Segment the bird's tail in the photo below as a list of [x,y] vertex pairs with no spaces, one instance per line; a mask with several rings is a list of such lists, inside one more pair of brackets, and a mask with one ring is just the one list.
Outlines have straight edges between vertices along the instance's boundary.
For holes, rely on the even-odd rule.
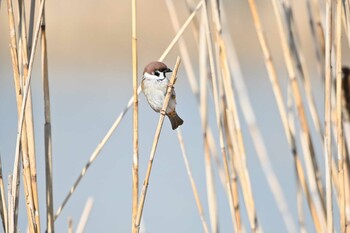
[[173,112],[168,113],[167,115],[171,123],[172,127],[173,131],[174,130],[179,126],[183,124],[184,122],[177,114],[174,110]]

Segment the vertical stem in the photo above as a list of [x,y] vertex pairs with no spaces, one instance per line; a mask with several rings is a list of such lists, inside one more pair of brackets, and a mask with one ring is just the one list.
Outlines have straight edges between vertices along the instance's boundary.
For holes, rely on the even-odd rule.
[[341,38],[342,34],[341,28],[342,20],[342,0],[336,0],[336,30],[335,34],[336,58],[336,106],[337,140],[338,162],[338,176],[339,194],[340,200],[339,204],[340,216],[340,224],[341,232],[345,233],[346,228],[345,205],[345,180],[344,176],[345,168],[344,170],[345,165],[344,160],[345,155],[344,150],[343,120],[342,111],[342,75],[342,55],[341,51],[342,47],[341,42],[342,42]]
[[331,165],[332,154],[331,136],[331,97],[332,75],[332,66],[331,62],[332,42],[332,0],[327,0],[326,5],[326,35],[325,58],[325,105],[325,133],[324,138],[325,154],[326,188],[326,200],[327,232],[333,232],[333,216],[332,193],[332,182],[331,178],[332,174]]
[[144,180],[137,211],[135,226],[137,228],[137,232],[139,232],[139,229],[143,211],[146,196],[148,188],[148,185],[150,177],[154,159],[162,127],[165,115],[165,111],[168,105],[169,100],[171,95],[170,95],[174,84],[176,80],[176,77],[181,60],[180,57],[178,57],[168,86],[167,93],[165,97],[162,109],[160,112],[160,116],[157,127],[153,142],[151,151],[148,165],[146,175]]
[[[28,156],[23,152],[23,160],[28,162],[23,163],[24,170],[29,169],[28,171],[25,171],[26,175],[27,182],[23,182],[27,190],[30,207],[29,211],[31,211],[33,216],[33,222],[35,231],[40,232],[39,200],[38,195],[37,181],[36,158],[35,152],[34,129],[34,123],[32,109],[32,103],[31,90],[29,86],[28,93],[28,98],[25,113],[25,126],[23,131],[25,136],[27,137],[28,150]],[[20,51],[22,55],[23,65],[23,77],[22,81],[26,82],[28,75],[28,43],[27,39],[26,18],[24,1],[20,0],[21,4],[23,4],[21,7],[21,34],[22,48]],[[33,31],[34,21],[33,25],[29,25],[31,34]],[[34,13],[31,8],[30,14]],[[34,8],[34,5],[30,6]]]
[[202,224],[204,232],[207,233],[209,233],[209,229],[206,221],[204,217],[204,213],[203,209],[199,196],[198,192],[191,170],[187,156],[187,154],[184,143],[181,131],[180,127],[179,129],[178,127],[177,132],[178,140],[181,148],[184,161],[186,169],[191,185],[194,196],[198,210]]
[[69,217],[68,220],[68,233],[73,233],[73,221],[71,217]]
[[[12,61],[13,75],[15,86],[16,96],[18,115],[19,116],[22,103],[22,98],[21,96],[22,92],[20,83],[19,64],[16,31],[12,0],[7,0],[8,19],[9,23],[10,37],[10,49]],[[9,178],[9,182],[13,184],[9,184],[8,209],[8,232],[12,233],[16,231],[18,208],[18,197],[17,199],[18,192],[20,169],[20,161],[21,157],[19,153],[19,148],[15,148],[18,153],[15,154],[13,175]],[[22,148],[27,148],[27,141],[23,134],[18,137],[18,140],[22,140]],[[12,181],[15,180],[15,182]]]
[[12,175],[9,175],[8,178],[8,186],[7,184],[8,190],[8,213],[7,232],[5,233],[12,233],[16,232],[14,230],[14,199],[12,195],[12,179],[13,179]]
[[52,156],[52,143],[51,124],[50,101],[49,81],[48,74],[47,44],[46,35],[46,26],[44,12],[41,25],[41,30],[42,32],[41,37],[41,41],[42,55],[41,53],[42,61],[42,77],[43,81],[44,103],[44,107],[45,123],[44,127],[45,147],[45,169],[46,191],[46,204],[47,212],[46,216],[47,220],[47,233],[54,233],[54,223],[53,200],[53,179]]
[[[207,89],[205,84],[203,88],[203,92],[199,93],[199,89],[198,84],[196,79],[188,49],[185,42],[183,38],[180,38],[178,42],[180,52],[183,64],[186,71],[188,80],[192,91],[197,101],[199,109],[202,125],[204,152],[205,171],[206,179],[207,197],[208,201],[209,217],[211,224],[211,229],[212,233],[217,233],[219,230],[218,220],[217,205],[216,194],[213,170],[209,147],[208,136],[211,133],[208,127],[207,123],[206,98],[201,99],[202,95],[206,96]],[[207,78],[207,52],[205,40],[205,36],[202,36],[199,41],[200,61],[201,66],[200,71],[200,75],[206,83]],[[179,31],[180,27],[178,17],[172,0],[166,0],[170,17],[175,33]],[[199,29],[205,33],[203,26],[201,25]],[[194,31],[197,31],[196,28],[194,28]],[[201,108],[203,104],[203,111]]]
[[93,198],[88,198],[88,199],[86,203],[82,214],[77,226],[76,233],[83,233],[85,228],[91,211],[93,206],[94,201]]
[[[223,128],[223,124],[221,116],[223,115],[221,111],[222,109],[219,102],[219,93],[218,82],[216,73],[215,69],[213,49],[212,40],[210,30],[208,14],[207,9],[207,5],[205,1],[203,1],[203,14],[204,14],[203,18],[205,28],[205,32],[207,46],[209,57],[210,76],[212,83],[215,111],[216,117],[216,121],[219,132],[220,147],[224,164],[226,178],[227,190],[229,194],[229,199],[231,214],[232,223],[234,228],[235,232],[240,232],[241,229],[238,230],[235,215],[236,217],[234,206],[233,208],[233,203],[235,203],[234,198],[232,191],[232,188],[227,156],[224,141]],[[255,222],[254,220],[250,222],[252,231],[255,232],[256,228]],[[248,206],[248,213],[251,210]],[[252,220],[252,218],[249,219]]]
[[136,218],[138,203],[139,184],[138,165],[139,156],[138,137],[138,126],[139,122],[138,117],[138,90],[137,92],[138,84],[138,71],[137,48],[137,38],[136,15],[136,0],[132,0],[132,52],[133,86],[133,103],[134,108],[133,117],[133,154],[132,177],[132,183],[133,181],[132,190],[132,233],[136,233],[138,230],[134,223]]
[[[199,51],[200,81],[200,93],[198,101],[199,101],[200,109],[201,123],[203,135],[204,153],[204,158],[206,178],[207,194],[209,214],[209,217],[211,225],[211,229],[212,233],[216,233],[219,232],[218,214],[215,187],[212,164],[211,161],[209,143],[209,138],[208,113],[207,93],[208,73],[208,50],[206,44],[206,39],[205,35],[206,31],[203,24],[205,15],[203,13],[201,16],[201,23],[199,27]],[[234,212],[233,205],[232,203],[230,207],[232,213]],[[226,184],[223,182],[224,188],[226,188]],[[230,200],[230,195],[228,195],[228,196]]]
[[[263,28],[260,21],[260,17],[257,10],[255,0],[249,0],[249,3],[258,38],[260,43],[261,48],[264,55],[265,61],[265,65],[267,69],[272,87],[278,108],[286,136],[294,159],[297,178],[301,185],[305,194],[307,201],[313,220],[317,233],[322,231],[321,224],[325,221],[321,221],[324,219],[323,212],[317,211],[316,206],[317,206],[312,197],[308,187],[302,165],[298,155],[294,134],[291,129],[288,123],[288,120],[281,89],[278,81],[276,69],[273,60],[264,32]],[[291,84],[296,83],[294,78],[294,82],[290,79]],[[295,101],[300,107],[300,101]],[[307,153],[310,150],[306,150]],[[294,93],[292,93],[294,98]]]

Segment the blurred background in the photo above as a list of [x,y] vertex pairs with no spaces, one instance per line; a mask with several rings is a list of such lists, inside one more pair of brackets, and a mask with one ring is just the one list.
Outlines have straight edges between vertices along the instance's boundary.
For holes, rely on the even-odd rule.
[[[58,208],[93,151],[109,129],[132,95],[131,30],[131,3],[127,1],[68,1],[62,0],[46,2],[46,16],[53,144],[53,165],[54,211]],[[132,113],[131,109],[89,170],[69,202],[55,223],[56,232],[67,232],[67,218],[72,217],[76,227],[88,197],[93,197],[94,205],[85,232],[131,232]],[[233,0],[222,0],[222,9],[226,14],[243,75],[268,152],[269,157],[281,184],[294,220],[297,225],[296,183],[293,162],[277,109],[247,1]],[[149,233],[165,232],[203,232],[175,132],[170,128],[170,123],[166,118],[156,154],[144,211],[142,229]],[[5,181],[12,172],[16,141],[17,123],[17,113],[8,35],[9,31],[6,4],[3,0],[0,11],[0,149]],[[156,0],[138,1],[137,31],[139,76],[141,82],[143,68],[149,62],[158,59],[175,35],[165,2]],[[195,98],[189,86],[184,67],[180,66],[176,85],[177,97],[177,111],[185,122],[182,129],[191,167],[197,184],[207,220],[209,220],[205,182],[204,158],[201,125]],[[242,119],[242,129],[247,151],[247,160],[259,222],[265,233],[287,232],[262,170],[244,121]],[[33,69],[32,90],[39,189],[40,206],[41,214],[45,213],[44,126],[43,100],[39,47]],[[307,23],[307,10],[303,0],[295,0],[292,7],[296,10],[295,19],[302,36],[301,44],[305,54],[319,115],[323,118],[323,84],[317,71],[312,38]],[[285,68],[276,21],[270,1],[257,1],[258,8],[283,90],[283,94],[286,98],[288,76]],[[140,184],[143,180],[159,115],[149,107],[144,95],[140,94],[139,102]],[[228,202],[215,170],[218,200],[220,232],[233,232]],[[190,26],[184,34],[199,81],[198,56],[198,47]],[[189,15],[185,1],[174,1],[181,25]],[[174,66],[179,51],[177,45],[163,61],[170,67]],[[308,209],[304,204],[307,232],[315,232]],[[27,219],[25,214],[19,214],[20,232],[25,232]],[[214,106],[210,105],[208,111],[211,124],[216,125]],[[344,42],[344,63],[350,66],[348,45]],[[20,198],[20,213],[25,213],[24,198]],[[244,226],[249,226],[245,211],[242,206]],[[319,146],[316,150],[317,156],[324,156]],[[215,139],[218,144],[218,132],[214,130]],[[324,178],[324,164],[319,164]],[[42,224],[44,229],[45,221],[43,217]]]

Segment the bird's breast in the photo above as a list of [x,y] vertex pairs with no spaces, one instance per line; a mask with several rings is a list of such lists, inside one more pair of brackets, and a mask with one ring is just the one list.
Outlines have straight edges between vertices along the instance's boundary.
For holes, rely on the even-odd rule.
[[149,92],[151,90],[157,90],[161,91],[165,93],[166,92],[169,81],[167,78],[166,78],[162,80],[150,79],[145,78],[142,82],[142,89],[145,93],[147,96],[146,92]]

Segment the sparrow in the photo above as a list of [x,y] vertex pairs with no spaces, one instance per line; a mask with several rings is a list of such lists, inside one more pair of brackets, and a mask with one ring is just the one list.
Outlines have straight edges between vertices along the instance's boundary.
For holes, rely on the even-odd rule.
[[[156,112],[160,112],[162,109],[164,101],[168,86],[170,82],[168,78],[166,77],[166,73],[173,71],[167,67],[164,63],[155,61],[148,64],[144,69],[143,73],[143,77],[141,85],[142,90],[148,102],[152,109]],[[174,88],[172,88],[171,95],[167,108],[165,112],[169,119],[171,123],[173,131],[174,130],[185,122],[180,118],[175,110],[176,102],[176,94]]]

